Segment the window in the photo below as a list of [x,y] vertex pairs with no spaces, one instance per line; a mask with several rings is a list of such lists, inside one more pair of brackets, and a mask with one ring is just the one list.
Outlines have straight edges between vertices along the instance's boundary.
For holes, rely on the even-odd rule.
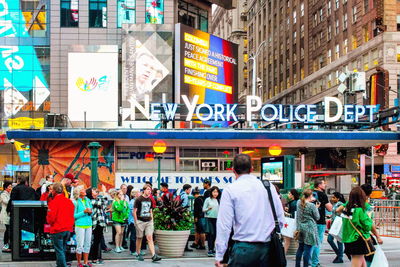
[[317,26],[318,21],[317,20],[318,16],[317,13],[314,13],[313,20],[313,25],[314,27]]
[[294,25],[297,21],[297,17],[295,16],[297,16],[296,11],[293,11],[293,23]]
[[134,24],[135,24],[136,18],[136,0],[118,0],[118,11],[117,28],[121,28],[123,23]]
[[179,1],[178,6],[178,22],[202,31],[207,32],[208,32],[208,12],[198,7],[184,1]]
[[327,39],[330,40],[331,40],[332,32],[332,27],[330,24],[328,27],[327,35]]
[[332,58],[332,52],[330,48],[327,53],[327,64],[330,64],[332,61],[331,62]]
[[369,0],[364,0],[364,13],[368,13],[369,9]]
[[302,24],[300,28],[301,34],[301,38],[304,38],[304,24]]
[[319,21],[322,22],[323,20],[323,11],[322,7],[319,11]]
[[79,23],[79,0],[61,0],[60,15],[60,26],[63,27],[78,27]]
[[295,30],[293,33],[293,43],[297,42],[296,41],[297,36],[297,32]]
[[331,0],[328,0],[327,7],[327,12],[328,16],[331,15]]
[[396,19],[397,21],[397,31],[400,31],[400,15],[397,15]]
[[335,25],[335,33],[336,35],[339,34],[339,21],[337,18]]
[[89,0],[89,27],[96,28],[103,28],[107,27],[107,0]]
[[305,16],[304,15],[304,3],[303,1],[300,5],[300,9],[301,17]]
[[347,14],[346,12],[343,16],[343,28],[344,30],[347,29]]
[[340,1],[339,0],[335,0],[335,8],[338,9],[339,9],[339,3]]
[[353,21],[351,22],[356,23],[357,19],[357,7],[355,6],[354,5],[352,9],[352,13]]
[[339,58],[340,56],[340,49],[339,44],[336,44],[335,49],[335,60]]
[[344,39],[343,46],[343,53],[346,54],[348,53],[348,39],[346,39],[348,38]]
[[357,42],[357,38],[354,34],[352,37],[352,49],[356,49],[358,45]]

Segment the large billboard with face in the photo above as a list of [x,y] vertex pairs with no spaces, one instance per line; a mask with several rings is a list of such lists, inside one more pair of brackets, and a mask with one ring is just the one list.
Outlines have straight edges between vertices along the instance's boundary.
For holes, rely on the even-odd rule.
[[179,101],[181,95],[187,95],[191,100],[194,95],[200,95],[199,104],[203,103],[212,104],[232,104],[237,102],[238,82],[237,76],[238,72],[238,45],[202,31],[181,24],[177,24],[175,30],[176,34],[175,51],[175,99]]
[[83,120],[97,122],[118,122],[118,51],[116,45],[113,52],[77,53],[68,53],[68,115],[70,120],[83,122]]
[[[173,39],[173,25],[165,24],[161,25],[149,24],[137,24],[131,25],[123,24],[122,64],[122,117],[123,125],[129,127],[136,127],[143,114],[135,109],[135,103],[143,103],[147,94],[151,102],[170,102],[173,100],[172,95],[172,63],[173,59],[172,55]],[[145,125],[140,126],[145,128]],[[147,122],[148,125],[152,124]]]

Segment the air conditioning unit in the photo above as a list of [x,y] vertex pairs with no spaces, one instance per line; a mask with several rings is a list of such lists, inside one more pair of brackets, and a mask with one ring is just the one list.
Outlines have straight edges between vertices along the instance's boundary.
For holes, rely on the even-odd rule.
[[45,119],[45,127],[52,128],[67,128],[68,122],[68,116],[65,114],[47,113]]

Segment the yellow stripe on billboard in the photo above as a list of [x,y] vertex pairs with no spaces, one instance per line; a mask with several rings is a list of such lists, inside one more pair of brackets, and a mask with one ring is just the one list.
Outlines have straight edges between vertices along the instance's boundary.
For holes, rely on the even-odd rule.
[[204,47],[208,49],[209,47],[209,41],[207,40],[202,39],[198,37],[188,33],[184,33],[184,40],[190,43]]
[[8,125],[10,129],[43,129],[44,127],[44,118],[34,118],[24,117],[21,117],[13,119],[8,119]]
[[218,75],[218,68],[213,66],[196,61],[191,59],[185,58],[184,59],[184,66],[187,67],[197,70],[209,73],[216,75]]
[[199,86],[214,90],[222,92],[229,94],[232,94],[232,86],[229,86],[218,83],[213,82],[188,75],[184,75],[184,83],[190,84],[192,85]]

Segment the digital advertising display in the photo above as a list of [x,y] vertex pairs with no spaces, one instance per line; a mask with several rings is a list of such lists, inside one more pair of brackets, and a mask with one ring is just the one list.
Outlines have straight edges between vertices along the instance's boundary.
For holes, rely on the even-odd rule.
[[[31,116],[31,112],[44,111],[49,109],[48,104],[45,108],[45,101],[49,99],[50,92],[47,79],[37,54],[37,50],[45,51],[28,44],[34,43],[33,39],[30,35],[27,26],[32,18],[22,11],[20,1],[14,0],[4,0],[0,2],[0,38],[5,38],[7,45],[0,46],[0,97],[1,105],[0,109],[1,117],[6,123],[11,118],[23,116]],[[42,11],[37,14],[36,23],[29,29],[38,33],[41,29],[44,33],[46,29],[46,12]],[[37,114],[35,117],[43,116],[43,114]],[[18,45],[22,43],[29,45]]]
[[269,180],[271,183],[283,185],[284,181],[284,157],[269,157],[265,158],[261,158],[261,174],[262,180]]
[[146,10],[145,19],[146,23],[151,24],[163,24],[164,22],[164,0],[146,0]]
[[232,104],[237,102],[238,82],[237,76],[238,72],[238,45],[218,37],[182,24],[177,24],[176,27],[175,67],[176,71],[175,75],[175,99],[179,100],[181,95],[185,95],[192,99],[195,95],[199,95],[199,100],[198,104],[204,103],[209,104]]
[[115,45],[115,53],[108,52],[84,53],[68,53],[68,116],[71,121],[85,121],[83,120],[98,122],[114,122],[118,121],[118,51]]
[[134,24],[136,21],[136,0],[118,0],[118,17],[117,21],[118,25],[117,24],[118,28],[121,28],[123,23]]
[[[173,25],[164,24],[160,25],[148,24],[124,24],[122,34],[122,115],[123,125],[127,127],[131,127],[134,120],[138,120],[143,119],[140,112],[135,109],[135,103],[143,104],[146,99],[155,102],[172,102],[173,90],[172,66],[173,56]],[[147,128],[144,124],[140,126]],[[147,122],[147,124],[152,125],[151,123]]]

